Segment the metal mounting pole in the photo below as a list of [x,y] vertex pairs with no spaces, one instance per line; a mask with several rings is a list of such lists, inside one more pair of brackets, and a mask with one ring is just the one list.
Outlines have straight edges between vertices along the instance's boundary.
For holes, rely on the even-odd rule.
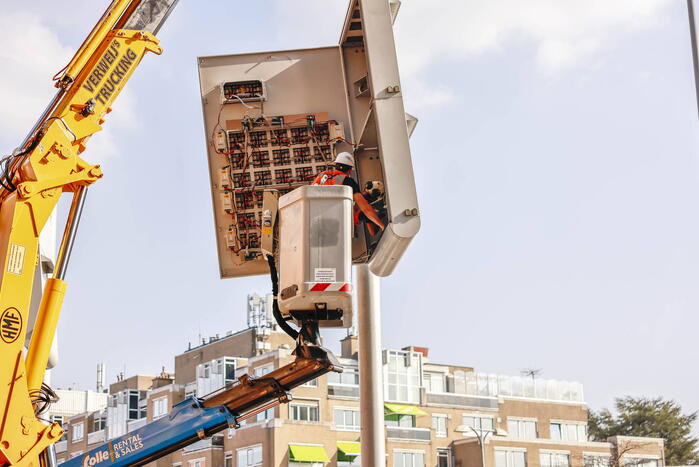
[[40,467],[57,467],[57,459],[56,455],[55,444],[51,444],[41,453],[40,458]]
[[66,272],[68,264],[72,251],[86,196],[87,192],[87,187],[78,187],[74,195],[72,204],[68,216],[65,229],[59,250],[54,271],[54,277],[61,280],[65,279]]
[[689,20],[689,24],[691,43],[691,47],[693,59],[693,64],[695,83],[695,90],[697,102],[697,110],[699,113],[699,46],[696,29],[696,19],[694,9],[693,0],[687,0]]
[[383,380],[382,365],[381,328],[380,303],[380,279],[370,271],[367,264],[357,265],[356,282],[357,286],[359,349],[360,416],[361,420],[361,453],[362,465],[378,467],[386,466],[385,445]]

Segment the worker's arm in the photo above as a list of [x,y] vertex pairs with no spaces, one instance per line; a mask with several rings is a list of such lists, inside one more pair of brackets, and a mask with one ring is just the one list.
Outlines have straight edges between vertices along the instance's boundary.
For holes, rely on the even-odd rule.
[[353,198],[359,208],[366,216],[370,220],[375,224],[382,230],[384,230],[385,226],[371,205],[369,204],[361,193],[354,193]]

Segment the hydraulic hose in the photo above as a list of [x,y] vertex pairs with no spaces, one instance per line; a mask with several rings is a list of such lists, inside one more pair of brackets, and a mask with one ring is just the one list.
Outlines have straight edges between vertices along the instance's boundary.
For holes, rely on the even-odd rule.
[[290,326],[284,319],[279,308],[277,297],[279,290],[279,282],[275,259],[273,255],[268,255],[267,258],[269,266],[272,284],[273,302],[273,315],[277,323],[280,327],[283,330],[291,337],[295,340],[298,338],[299,332]]

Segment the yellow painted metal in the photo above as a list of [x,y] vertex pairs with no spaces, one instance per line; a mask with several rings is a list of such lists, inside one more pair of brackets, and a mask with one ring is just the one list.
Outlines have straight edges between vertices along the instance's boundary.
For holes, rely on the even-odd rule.
[[[114,28],[119,18],[132,2],[132,0],[113,0],[112,2],[76,53],[71,61],[65,69],[64,77],[68,78],[67,82],[72,82],[94,55],[97,48],[103,41],[110,30]],[[58,84],[65,80],[61,79]]]
[[78,187],[92,184],[102,176],[99,166],[89,164],[80,157],[90,137],[100,130],[113,103],[147,52],[162,53],[157,40],[151,33],[128,30],[109,30],[131,1],[115,0],[70,64],[68,73],[74,81],[67,87],[51,113],[38,123],[38,133],[30,143],[31,151],[13,163],[15,191],[0,189],[0,316],[0,465],[27,466],[39,467],[38,456],[47,446],[58,441],[63,432],[59,424],[47,425],[36,417],[29,392],[40,387],[46,367],[47,354],[54,336],[66,284],[58,279],[50,280],[46,288],[25,362],[23,346],[25,341],[33,279],[38,250],[38,237],[63,192],[75,192]]
[[45,371],[58,322],[63,301],[67,287],[67,283],[59,279],[51,278],[46,283],[35,324],[36,331],[32,333],[31,342],[26,356],[27,378],[27,384],[30,392],[40,388],[44,378]]

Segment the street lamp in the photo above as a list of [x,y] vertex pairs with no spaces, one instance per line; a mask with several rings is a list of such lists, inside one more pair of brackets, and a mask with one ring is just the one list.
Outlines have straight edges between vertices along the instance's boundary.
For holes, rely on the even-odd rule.
[[[484,430],[480,429],[478,430],[468,425],[458,425],[454,430],[455,432],[464,433],[464,434],[468,433],[473,432],[477,438],[481,449],[482,463],[482,467],[486,467],[485,448],[485,443],[489,435],[493,435],[495,431],[491,430]],[[498,435],[506,436],[508,434],[502,430],[497,430]]]

